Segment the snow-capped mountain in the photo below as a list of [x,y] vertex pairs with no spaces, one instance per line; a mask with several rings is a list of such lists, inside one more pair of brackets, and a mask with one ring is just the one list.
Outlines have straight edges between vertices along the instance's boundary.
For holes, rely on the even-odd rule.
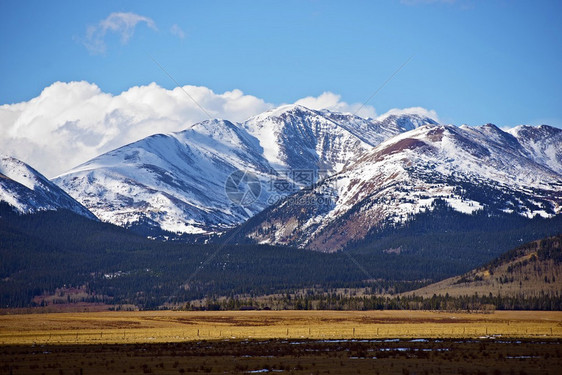
[[[329,174],[339,170],[384,140],[403,132],[434,121],[420,116],[407,115],[388,117],[380,120],[364,119],[353,115],[311,110],[301,106],[285,106],[254,117],[240,124],[219,120],[208,121],[194,125],[182,132],[172,134],[151,136],[102,155],[58,177],[54,181],[92,211],[101,220],[124,226],[146,225],[178,233],[203,233],[220,232],[246,220],[278,200],[280,196],[294,191],[278,189],[274,182],[285,181],[299,188],[314,182],[298,180],[290,171],[310,171],[315,173],[314,179],[318,179],[318,169]],[[241,205],[224,190],[229,181],[234,189],[250,186],[247,181],[228,178],[236,170],[250,172],[258,179],[259,197]]]
[[86,206],[101,220],[123,226],[146,225],[172,232],[197,234],[221,230],[247,219],[267,206],[267,192],[260,193],[258,200],[246,207],[231,201],[225,191],[225,183],[231,174],[237,170],[251,171],[264,185],[273,171],[262,155],[258,140],[251,136],[234,124],[227,121],[213,120],[196,124],[185,131],[166,135],[162,134],[154,135],[99,156],[58,177],[54,181]]
[[34,213],[40,211],[50,210],[67,209],[91,219],[96,219],[94,215],[60,188],[27,164],[15,158],[0,155],[0,202],[5,202],[19,213],[26,214]]
[[[490,215],[511,213],[531,218],[535,216],[552,217],[562,211],[562,177],[551,160],[559,160],[560,146],[544,146],[536,137],[526,143],[521,141],[525,127],[515,132],[519,138],[503,131],[491,124],[473,128],[431,124],[414,129],[391,138],[344,167],[341,172],[330,177],[310,190],[303,191],[262,212],[244,224],[241,234],[260,243],[288,245],[323,251],[343,250],[347,244],[363,239],[376,228],[392,225],[401,225],[419,213],[433,210],[438,202],[445,202],[456,211],[471,214],[483,210]],[[538,128],[539,133],[551,131],[550,129]]]
[[507,131],[514,136],[522,146],[528,153],[533,160],[546,166],[557,172],[562,174],[562,129],[556,128],[546,125],[542,125],[537,127],[521,125]]
[[384,116],[379,119],[365,119],[355,115],[333,112],[326,110],[319,111],[296,105],[287,105],[263,113],[251,118],[242,124],[243,128],[258,139],[264,151],[264,156],[277,170],[290,169],[318,169],[330,171],[340,171],[347,162],[355,160],[357,156],[379,144],[383,141],[403,132],[413,129],[425,124],[436,124],[435,120],[417,115]]

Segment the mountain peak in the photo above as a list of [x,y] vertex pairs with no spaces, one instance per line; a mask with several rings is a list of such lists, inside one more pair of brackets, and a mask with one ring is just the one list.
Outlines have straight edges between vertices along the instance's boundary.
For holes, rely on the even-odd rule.
[[546,166],[556,172],[562,174],[562,129],[557,128],[547,125],[534,126],[520,125],[507,131],[511,135],[516,138],[520,145],[524,148],[528,155],[536,161]]
[[96,219],[94,215],[83,206],[72,198],[60,188],[34,169],[25,163],[12,157],[0,156],[0,201],[6,202],[18,212],[24,214],[47,210],[67,209],[91,219]]
[[0,155],[0,174],[22,185],[31,190],[35,190],[35,187],[42,181],[49,181],[45,179],[41,179],[42,175],[25,163],[15,158],[3,155]]
[[288,104],[286,105],[282,105],[257,115],[247,120],[247,122],[253,119],[257,120],[262,121],[268,118],[277,118],[285,116],[289,116],[320,115],[317,111],[313,110],[301,105],[295,104]]
[[507,132],[517,137],[518,136],[530,138],[536,138],[534,139],[556,136],[562,134],[562,129],[558,128],[548,125],[543,124],[538,126],[522,125],[517,126],[508,130]]
[[432,118],[420,114],[414,113],[389,113],[378,117],[377,120],[385,124],[394,123],[399,129],[402,132],[413,130],[420,127],[424,125],[435,125],[440,124]]

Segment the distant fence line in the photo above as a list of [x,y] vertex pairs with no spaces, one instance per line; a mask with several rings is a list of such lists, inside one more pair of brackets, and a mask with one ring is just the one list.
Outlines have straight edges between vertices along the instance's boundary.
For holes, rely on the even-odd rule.
[[487,325],[459,324],[424,324],[408,326],[404,324],[359,325],[355,326],[331,328],[327,327],[287,327],[279,326],[257,327],[236,327],[202,326],[198,328],[182,329],[148,329],[100,330],[96,331],[86,330],[59,332],[0,333],[0,344],[4,345],[17,344],[74,344],[175,342],[199,340],[222,340],[267,339],[367,339],[416,338],[466,338],[485,337],[489,338],[500,337],[522,338],[531,337],[562,338],[562,327],[558,325],[554,326],[526,326],[522,324],[496,324]]

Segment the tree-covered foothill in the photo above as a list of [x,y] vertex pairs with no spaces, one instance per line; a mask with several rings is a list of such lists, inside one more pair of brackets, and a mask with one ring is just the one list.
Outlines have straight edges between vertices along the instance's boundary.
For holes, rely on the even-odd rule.
[[[61,294],[60,299],[75,302],[101,302],[118,306],[130,304],[143,309],[152,309],[164,306],[183,306],[193,300],[235,300],[241,296],[252,299],[258,296],[292,293],[299,290],[311,290],[318,295],[312,305],[310,297],[285,308],[342,308],[353,305],[358,309],[380,308],[382,302],[375,297],[347,302],[336,302],[319,296],[340,288],[369,288],[371,294],[394,294],[418,288],[431,282],[469,271],[472,267],[472,253],[446,253],[442,241],[449,241],[449,246],[454,247],[454,237],[435,239],[429,235],[422,242],[418,233],[417,238],[426,250],[391,253],[360,246],[356,251],[327,254],[292,248],[250,244],[242,245],[219,244],[193,245],[171,241],[166,242],[151,240],[110,224],[96,222],[63,210],[42,212],[31,215],[18,215],[5,205],[0,205],[0,307],[26,307],[39,304],[37,296],[52,295],[58,291],[75,288],[85,292],[73,296]],[[488,263],[494,257],[481,255],[476,258]],[[525,302],[526,306],[547,305],[541,302]]]

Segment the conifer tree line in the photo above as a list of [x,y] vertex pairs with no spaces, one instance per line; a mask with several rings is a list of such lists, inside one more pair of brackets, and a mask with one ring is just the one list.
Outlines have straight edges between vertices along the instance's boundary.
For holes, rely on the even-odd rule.
[[428,299],[420,296],[396,296],[392,297],[374,296],[348,296],[335,294],[311,294],[295,296],[287,295],[281,297],[257,298],[208,298],[197,304],[187,303],[182,308],[186,310],[210,310],[214,311],[241,310],[338,310],[342,311],[349,310],[356,311],[379,310],[426,310],[480,312],[484,313],[496,310],[529,310],[558,311],[562,310],[562,295],[549,296],[545,294],[535,297],[520,297],[497,296],[490,295],[484,296],[476,294],[468,296],[452,297],[448,295],[434,295]]

